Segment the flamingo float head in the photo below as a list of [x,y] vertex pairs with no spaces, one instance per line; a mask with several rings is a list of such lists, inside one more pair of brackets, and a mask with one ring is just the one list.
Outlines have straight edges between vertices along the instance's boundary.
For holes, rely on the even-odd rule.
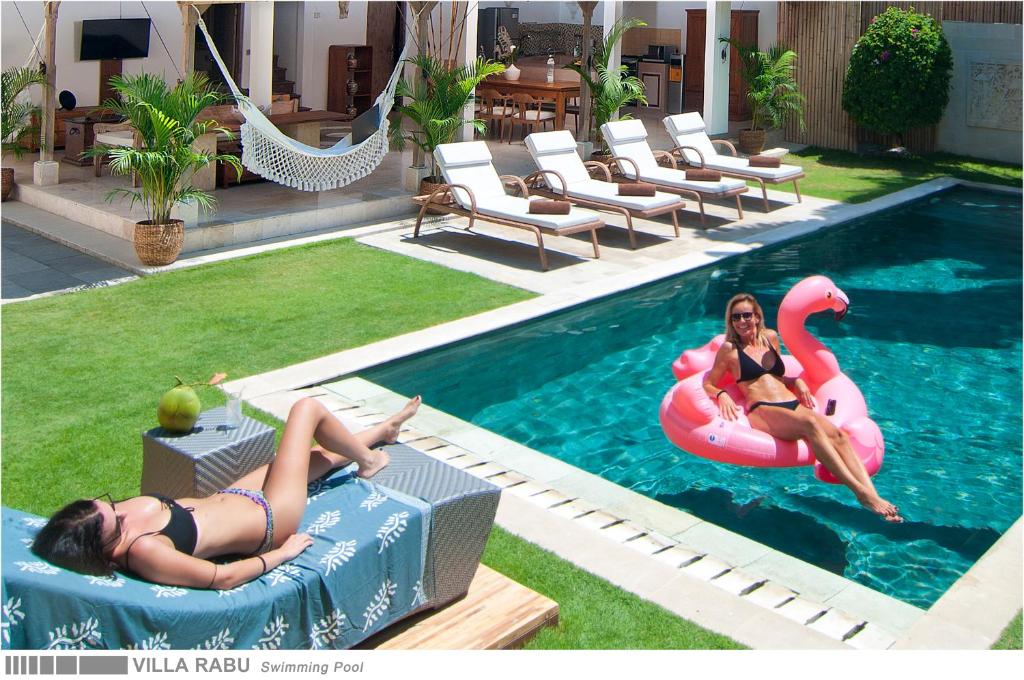
[[791,314],[796,318],[802,319],[812,314],[832,309],[836,321],[840,321],[846,314],[849,308],[849,300],[845,293],[828,278],[820,275],[815,275],[804,279],[795,285],[786,295],[781,303],[779,313],[780,317]]

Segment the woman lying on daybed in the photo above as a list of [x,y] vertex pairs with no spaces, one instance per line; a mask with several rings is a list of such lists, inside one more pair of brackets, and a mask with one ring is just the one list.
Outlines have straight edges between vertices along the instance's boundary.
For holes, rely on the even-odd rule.
[[[421,399],[415,396],[403,409],[383,422],[354,435],[317,400],[308,397],[296,403],[290,411],[275,460],[240,478],[233,486],[206,498],[171,499],[149,494],[115,502],[106,494],[92,500],[77,500],[55,513],[34,540],[33,552],[53,564],[85,574],[109,575],[116,569],[126,570],[155,583],[199,588],[230,589],[251,580],[296,557],[313,543],[309,535],[296,533],[307,502],[307,484],[333,469],[356,461],[359,476],[368,479],[389,463],[387,452],[368,448],[377,443],[395,443],[402,424],[416,413]],[[209,560],[225,555],[249,555],[222,565]],[[320,445],[310,449],[311,439]]]

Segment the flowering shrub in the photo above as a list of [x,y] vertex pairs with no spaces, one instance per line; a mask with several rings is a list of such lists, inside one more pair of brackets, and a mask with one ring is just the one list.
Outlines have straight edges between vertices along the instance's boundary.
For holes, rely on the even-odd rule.
[[892,7],[873,19],[870,25],[854,46],[845,79],[842,103],[845,110],[859,125],[878,132],[903,136],[908,129],[938,123],[948,100],[948,92],[952,68],[952,54],[939,23],[930,16]]

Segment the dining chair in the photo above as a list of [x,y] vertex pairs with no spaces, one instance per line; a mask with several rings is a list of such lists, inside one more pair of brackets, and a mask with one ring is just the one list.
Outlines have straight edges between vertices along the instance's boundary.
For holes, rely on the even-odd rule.
[[544,99],[535,98],[527,93],[513,93],[512,98],[516,110],[511,120],[512,126],[510,130],[508,143],[510,144],[516,124],[524,126],[524,139],[526,135],[525,127],[529,127],[532,132],[534,128],[544,128],[545,123],[550,122],[553,130],[555,114],[553,111],[547,111],[543,110]]
[[511,119],[514,109],[509,95],[501,93],[494,89],[484,89],[477,92],[476,97],[478,109],[475,114],[478,119],[487,121],[489,129],[496,120],[499,127],[499,143],[504,136],[504,131],[507,121]]

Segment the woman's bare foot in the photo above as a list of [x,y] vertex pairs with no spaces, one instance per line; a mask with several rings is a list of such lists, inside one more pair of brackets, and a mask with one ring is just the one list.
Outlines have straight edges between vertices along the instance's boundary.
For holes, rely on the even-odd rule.
[[866,508],[879,515],[887,521],[897,523],[903,522],[903,518],[899,515],[899,511],[896,506],[876,495],[857,499]]
[[360,464],[357,471],[357,476],[364,479],[369,479],[382,469],[387,466],[390,461],[390,457],[388,453],[382,449],[375,449],[374,456],[371,462],[367,464]]
[[422,401],[421,396],[417,395],[411,399],[401,410],[393,415],[383,423],[385,430],[383,441],[390,444],[396,442],[402,425],[408,420],[415,415]]

